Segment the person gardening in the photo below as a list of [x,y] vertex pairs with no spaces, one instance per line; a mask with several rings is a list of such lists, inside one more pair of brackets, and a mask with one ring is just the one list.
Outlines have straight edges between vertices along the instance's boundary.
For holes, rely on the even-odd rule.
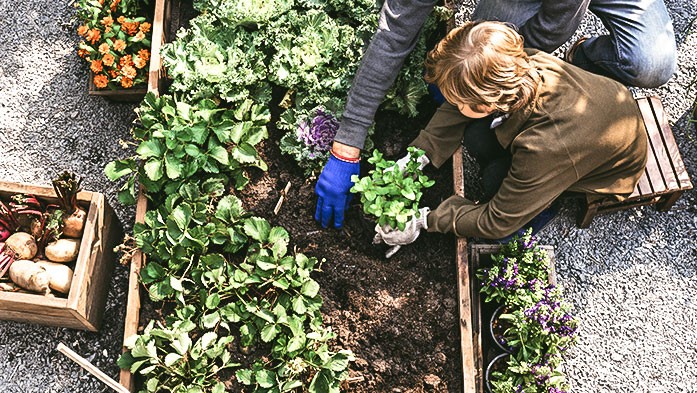
[[[479,0],[472,16],[475,20],[495,20],[509,22],[520,28],[520,33],[525,39],[526,47],[552,52],[568,40],[577,29],[588,9],[600,18],[610,34],[591,38],[583,37],[574,44],[567,53],[566,60],[589,71],[610,77],[628,85],[640,87],[657,87],[667,82],[673,74],[676,66],[676,47],[672,24],[663,1],[620,0],[534,0],[530,1],[496,0]],[[404,61],[416,43],[417,35],[437,1],[431,0],[385,0],[380,13],[379,26],[364,55],[347,98],[347,104],[332,149],[332,155],[320,175],[315,191],[318,196],[315,218],[325,228],[333,221],[334,227],[339,228],[343,225],[344,211],[350,200],[351,176],[360,170],[360,153],[378,107],[395,79]]]
[[630,195],[643,172],[647,158],[646,130],[638,107],[630,91],[622,84],[606,77],[591,73],[541,51],[523,48],[523,37],[507,24],[496,22],[470,22],[452,31],[427,55],[425,79],[439,88],[447,101],[437,111],[426,127],[411,144],[425,151],[430,163],[438,168],[454,153],[462,140],[480,164],[493,195],[487,202],[478,204],[459,196],[451,196],[431,212],[426,208],[402,231],[378,227],[376,238],[390,245],[403,245],[415,241],[422,228],[432,232],[453,233],[458,236],[497,239],[511,235],[543,211],[565,191],[622,199]]

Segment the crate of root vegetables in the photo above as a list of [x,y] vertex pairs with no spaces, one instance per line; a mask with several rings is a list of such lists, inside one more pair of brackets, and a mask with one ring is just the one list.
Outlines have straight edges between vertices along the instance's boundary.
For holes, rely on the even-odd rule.
[[119,229],[111,209],[102,194],[80,190],[80,180],[70,173],[63,173],[53,181],[53,188],[0,181],[0,319],[94,331],[98,330],[105,305],[113,264],[113,247],[119,236]]

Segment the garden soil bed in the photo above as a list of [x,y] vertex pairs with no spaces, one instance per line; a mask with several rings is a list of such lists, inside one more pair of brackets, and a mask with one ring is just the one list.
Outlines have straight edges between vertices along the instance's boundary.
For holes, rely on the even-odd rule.
[[[316,197],[312,194],[315,180],[308,180],[290,158],[282,156],[276,142],[282,137],[281,132],[272,129],[262,153],[270,169],[265,173],[254,173],[249,187],[241,194],[245,205],[254,214],[268,218],[272,224],[285,226],[291,236],[291,246],[299,252],[326,259],[322,266],[322,272],[314,277],[321,285],[324,301],[323,312],[327,322],[337,335],[336,348],[350,348],[357,358],[352,364],[347,392],[458,392],[462,390],[454,237],[425,233],[411,246],[404,247],[388,261],[384,256],[386,245],[372,246],[373,228],[362,216],[359,205],[353,204],[347,214],[343,230],[323,229],[314,219]],[[379,136],[375,136],[376,147],[394,159],[405,153],[406,147],[430,116],[428,108],[426,115],[416,121],[391,122],[382,128],[393,130],[388,142]],[[429,167],[426,173],[436,180],[436,186],[426,191],[422,205],[436,207],[439,202],[452,194],[452,170],[449,161],[439,171]],[[290,180],[292,187],[278,215],[273,216],[273,210],[282,190]],[[363,163],[363,171],[367,171],[368,163]]]

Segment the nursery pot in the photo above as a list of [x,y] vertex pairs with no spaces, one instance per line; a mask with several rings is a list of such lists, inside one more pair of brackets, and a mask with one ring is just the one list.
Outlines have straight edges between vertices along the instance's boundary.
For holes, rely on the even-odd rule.
[[513,353],[514,349],[506,344],[503,338],[503,334],[507,327],[504,322],[499,319],[499,316],[504,313],[506,307],[502,305],[497,308],[492,315],[489,326],[490,334],[492,339],[495,343],[503,352],[508,353]]
[[485,378],[485,384],[487,392],[493,393],[492,387],[490,382],[491,374],[496,371],[504,371],[507,366],[508,357],[511,355],[508,353],[504,353],[495,357],[488,365],[486,369]]

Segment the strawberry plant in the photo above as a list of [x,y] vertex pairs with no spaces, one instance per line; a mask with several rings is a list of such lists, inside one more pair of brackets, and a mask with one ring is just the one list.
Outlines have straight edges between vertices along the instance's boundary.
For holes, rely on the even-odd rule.
[[119,193],[119,199],[124,203],[135,203],[135,183],[136,177],[150,194],[162,191],[168,195],[174,193],[186,181],[193,179],[202,180],[215,174],[222,174],[230,178],[236,188],[241,189],[248,181],[243,168],[253,166],[266,170],[266,164],[261,160],[254,146],[267,137],[266,125],[270,116],[267,110],[248,100],[241,103],[234,109],[218,108],[213,100],[203,100],[191,104],[166,96],[158,97],[149,92],[137,112],[138,120],[131,130],[135,140],[139,142],[134,157],[109,163],[105,169],[106,176],[113,181],[125,176],[130,176]]
[[368,176],[361,178],[355,175],[351,178],[355,185],[351,188],[351,192],[358,193],[365,213],[377,218],[378,224],[382,226],[387,225],[392,228],[403,230],[408,222],[418,214],[419,202],[423,194],[423,189],[431,187],[435,182],[423,174],[418,158],[424,155],[424,151],[412,146],[407,149],[411,157],[404,169],[400,169],[394,161],[385,160],[379,151],[374,150],[372,156],[367,161],[376,167],[369,172]]

